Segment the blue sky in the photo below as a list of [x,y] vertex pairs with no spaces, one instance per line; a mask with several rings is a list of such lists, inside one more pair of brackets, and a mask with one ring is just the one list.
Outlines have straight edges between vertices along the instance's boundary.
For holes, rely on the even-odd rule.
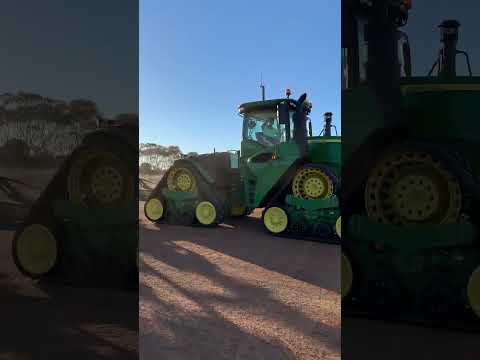
[[154,0],[141,0],[140,5],[140,72],[140,141],[169,145],[178,145],[183,151],[212,152],[214,147],[219,151],[239,148],[241,137],[241,120],[237,113],[237,105],[243,102],[260,100],[259,80],[262,72],[268,98],[282,97],[286,88],[291,88],[295,98],[306,92],[313,103],[312,118],[314,125],[314,133],[320,133],[324,111],[333,111],[335,124],[340,131],[340,1],[322,0],[306,0],[297,5],[291,1],[224,1],[215,0],[197,1],[179,0],[167,2]]

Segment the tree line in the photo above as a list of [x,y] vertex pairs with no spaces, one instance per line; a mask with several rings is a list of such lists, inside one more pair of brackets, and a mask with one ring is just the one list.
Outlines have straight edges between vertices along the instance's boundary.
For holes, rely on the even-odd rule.
[[97,128],[102,117],[94,101],[83,99],[76,99],[69,102],[61,101],[32,93],[20,92],[15,94],[7,93],[0,95],[0,161],[4,164],[10,162],[17,163],[35,159],[35,164],[55,162],[55,159],[61,159],[68,155],[82,140],[85,134]]
[[163,172],[173,165],[174,161],[186,157],[199,155],[195,152],[191,152],[184,154],[178,146],[164,146],[153,143],[139,143],[139,159],[140,173],[147,174],[161,173]]

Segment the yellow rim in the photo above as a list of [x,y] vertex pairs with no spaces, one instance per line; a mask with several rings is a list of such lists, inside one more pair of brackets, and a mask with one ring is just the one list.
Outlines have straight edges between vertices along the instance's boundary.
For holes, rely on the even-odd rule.
[[342,299],[349,295],[352,286],[353,280],[353,273],[351,264],[347,256],[342,252],[341,259],[341,291]]
[[267,209],[265,213],[263,219],[265,227],[271,232],[276,234],[285,231],[288,225],[288,217],[286,213],[282,208],[276,207],[272,207]]
[[368,179],[365,194],[365,200],[368,216],[382,222],[399,225],[420,224],[438,224],[456,222],[460,215],[461,203],[461,191],[459,183],[441,163],[432,158],[431,154],[419,152],[406,152],[392,155],[382,160],[371,173]]
[[169,172],[167,179],[167,184],[168,190],[172,191],[183,192],[196,192],[196,182],[194,176],[189,169],[185,168],[177,168],[173,167]]
[[468,298],[471,307],[474,313],[480,318],[480,267],[474,271],[470,277],[467,290]]
[[155,198],[151,198],[147,203],[145,207],[145,213],[147,218],[152,221],[156,221],[162,218],[163,217],[164,209],[163,205],[160,199]]
[[129,201],[134,197],[134,179],[128,175],[123,167],[122,162],[115,154],[107,151],[96,151],[84,150],[75,158],[69,171],[68,180],[68,189],[69,199],[76,203],[87,205],[87,199],[95,199],[95,206],[110,207]]
[[207,201],[203,201],[198,204],[195,211],[197,220],[202,224],[205,225],[209,225],[213,224],[216,218],[216,211],[215,207],[211,202]]
[[58,251],[55,237],[47,227],[39,224],[33,224],[26,227],[17,238],[16,245],[16,256],[20,267],[30,274],[36,276],[46,275],[54,266],[57,260]]
[[331,197],[334,189],[333,183],[330,177],[320,169],[308,168],[302,168],[295,176],[292,185],[292,189],[294,196],[309,200],[321,199]]
[[119,200],[122,194],[123,184],[123,177],[116,168],[112,166],[106,165],[107,166],[102,166],[95,170],[92,175],[91,182],[92,192],[95,196],[101,203],[106,204]]
[[338,236],[341,237],[341,215],[337,220],[335,225],[335,229]]

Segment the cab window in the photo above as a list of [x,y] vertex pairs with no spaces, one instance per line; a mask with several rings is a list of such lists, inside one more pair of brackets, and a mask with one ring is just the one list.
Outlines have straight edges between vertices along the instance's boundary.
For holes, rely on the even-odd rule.
[[280,125],[278,119],[276,110],[258,110],[260,111],[249,112],[244,115],[244,140],[248,140],[257,142],[265,146],[272,146],[277,144],[286,140],[285,125]]

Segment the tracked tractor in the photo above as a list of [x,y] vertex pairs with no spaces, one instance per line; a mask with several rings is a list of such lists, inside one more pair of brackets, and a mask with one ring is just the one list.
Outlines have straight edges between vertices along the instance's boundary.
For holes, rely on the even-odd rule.
[[13,259],[19,270],[25,275],[34,279],[54,279],[76,284],[98,284],[102,286],[134,286],[138,281],[138,210],[137,206],[138,176],[138,117],[136,121],[113,122],[85,136],[80,146],[76,148],[61,166],[38,199],[33,203],[27,216],[15,233],[12,248]]
[[475,118],[478,111],[477,104],[480,99],[480,77],[456,75],[456,59],[467,54],[456,48],[459,23],[448,19],[440,24],[440,52],[434,68],[423,76],[412,76],[408,36],[399,30],[407,23],[411,2],[396,0],[343,0],[342,5],[342,68],[343,176],[341,205],[343,222],[342,241],[342,309],[345,314],[360,314],[480,329],[480,245],[479,230],[480,128]]
[[176,224],[209,226],[224,222],[231,217],[248,215],[256,208],[263,208],[262,222],[268,232],[283,236],[310,237],[331,241],[336,239],[335,224],[340,222],[338,199],[340,172],[340,136],[332,136],[331,114],[326,114],[326,124],[321,136],[313,136],[311,121],[308,116],[311,110],[311,105],[303,94],[298,100],[290,99],[288,92],[285,98],[245,103],[239,106],[239,114],[243,121],[243,131],[240,151],[234,151],[209,154],[177,160],[154,189],[145,205],[145,216],[153,222],[166,222]]

